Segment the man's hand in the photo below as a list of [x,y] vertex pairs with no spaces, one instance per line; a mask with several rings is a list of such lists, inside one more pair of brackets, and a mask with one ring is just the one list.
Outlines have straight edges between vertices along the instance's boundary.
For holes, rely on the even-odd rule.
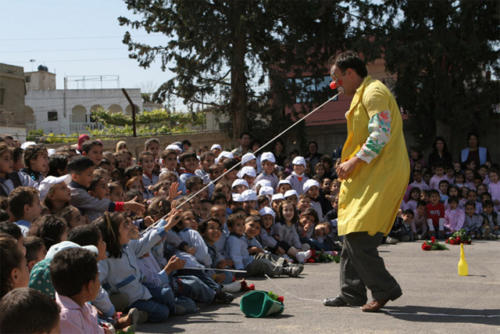
[[135,198],[127,202],[124,202],[123,208],[125,209],[123,210],[129,210],[133,212],[138,215],[142,215],[143,214],[145,210],[145,206],[142,204],[136,201],[137,199],[137,197],[133,197]]
[[337,176],[338,174],[339,179],[344,180],[345,180],[351,175],[354,170],[354,169],[358,163],[362,162],[362,160],[356,156],[355,156],[350,159],[349,160],[342,163],[336,168]]
[[174,256],[171,257],[166,265],[165,265],[164,269],[167,274],[171,274],[172,272],[183,268],[185,264],[185,261],[179,258],[174,255]]
[[143,220],[144,226],[148,227],[154,223],[155,222],[153,218],[150,216],[145,216]]
[[188,246],[187,248],[186,246],[186,252],[194,256],[196,253],[196,248],[192,246]]

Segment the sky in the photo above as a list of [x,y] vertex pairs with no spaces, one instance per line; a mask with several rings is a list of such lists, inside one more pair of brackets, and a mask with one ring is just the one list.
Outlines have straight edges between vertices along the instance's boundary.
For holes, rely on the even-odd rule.
[[[112,75],[119,76],[119,81],[113,80],[102,83],[104,88],[141,88],[143,92],[152,92],[161,84],[173,77],[172,72],[162,72],[159,63],[154,63],[148,70],[138,66],[137,61],[128,58],[127,46],[121,42],[125,31],[130,31],[134,39],[156,45],[166,41],[163,35],[149,35],[143,31],[136,31],[119,25],[117,18],[123,16],[129,17],[133,15],[127,8],[123,0],[44,0],[0,0],[0,63],[22,66],[25,72],[35,70],[41,64],[48,67],[49,72],[56,73],[57,89],[64,88],[64,77],[103,75]],[[100,81],[86,81],[85,86],[80,82],[70,80],[67,88],[101,88]]]

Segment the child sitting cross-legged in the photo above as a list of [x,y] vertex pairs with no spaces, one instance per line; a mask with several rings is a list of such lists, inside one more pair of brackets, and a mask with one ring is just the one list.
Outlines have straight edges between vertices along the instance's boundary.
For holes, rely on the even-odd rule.
[[303,263],[313,255],[310,250],[310,246],[307,244],[302,244],[298,233],[297,226],[299,218],[294,205],[288,201],[284,201],[279,208],[280,223],[277,224],[277,232],[275,236],[278,240],[279,244],[287,253],[287,255],[295,259],[300,263]]
[[[279,275],[287,275],[293,277],[297,277],[304,267],[300,266],[285,266],[285,260],[262,251],[262,247],[253,240],[260,233],[260,226],[256,219],[252,217],[246,221],[244,215],[238,214],[231,214],[228,219],[228,226],[231,233],[226,244],[227,252],[234,264],[235,269],[248,271],[246,276],[259,276],[268,275],[272,277]],[[250,255],[251,250],[255,255]]]

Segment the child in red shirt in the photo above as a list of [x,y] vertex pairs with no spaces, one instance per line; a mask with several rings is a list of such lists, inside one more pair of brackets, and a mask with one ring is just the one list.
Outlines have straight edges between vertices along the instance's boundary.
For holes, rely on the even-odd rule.
[[426,206],[427,224],[429,228],[429,231],[432,236],[436,236],[436,228],[439,232],[438,237],[440,238],[444,238],[444,223],[446,222],[445,217],[445,209],[444,204],[440,202],[440,193],[436,190],[430,190],[430,202]]

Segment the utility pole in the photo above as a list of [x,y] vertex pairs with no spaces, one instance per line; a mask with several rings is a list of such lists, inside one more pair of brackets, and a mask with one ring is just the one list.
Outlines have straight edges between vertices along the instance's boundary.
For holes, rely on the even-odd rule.
[[137,137],[136,132],[136,107],[129,96],[127,92],[123,87],[122,90],[122,91],[129,103],[132,109],[132,121],[133,133],[133,137]]

